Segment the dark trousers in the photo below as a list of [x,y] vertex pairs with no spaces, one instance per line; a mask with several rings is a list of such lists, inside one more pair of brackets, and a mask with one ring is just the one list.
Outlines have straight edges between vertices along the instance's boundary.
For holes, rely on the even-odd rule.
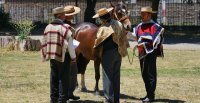
[[50,94],[51,102],[54,103],[66,103],[68,96],[69,80],[70,63],[71,59],[70,58],[69,53],[66,53],[64,62],[60,62],[56,60],[52,59],[50,61],[51,72],[50,73]]
[[78,72],[77,63],[73,63],[75,64],[71,64],[70,71],[70,77],[69,90],[68,96],[73,96],[73,93],[77,85],[77,74]]
[[102,69],[103,79],[103,89],[105,98],[114,103],[119,103],[120,93],[120,75],[121,59],[122,61],[120,54],[119,54],[117,49],[113,49],[105,51],[104,50],[102,57],[102,65],[103,71]]
[[156,57],[156,53],[155,51],[149,54],[144,58],[140,60],[140,64],[141,70],[143,81],[144,81],[147,94],[148,97],[151,98],[155,98],[155,93],[157,78],[156,63],[157,55]]

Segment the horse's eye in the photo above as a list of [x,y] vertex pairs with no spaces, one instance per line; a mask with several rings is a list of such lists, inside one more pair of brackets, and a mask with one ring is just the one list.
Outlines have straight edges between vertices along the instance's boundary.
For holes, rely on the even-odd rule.
[[125,9],[121,9],[123,10],[121,11],[125,13],[127,11]]
[[121,10],[118,10],[118,13],[121,13]]

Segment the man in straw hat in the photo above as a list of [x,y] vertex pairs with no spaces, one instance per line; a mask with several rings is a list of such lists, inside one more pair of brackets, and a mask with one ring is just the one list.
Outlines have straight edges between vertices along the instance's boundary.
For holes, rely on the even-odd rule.
[[70,64],[72,62],[76,62],[76,57],[75,50],[73,46],[72,39],[73,41],[72,34],[70,28],[71,27],[63,22],[65,19],[65,12],[63,7],[57,7],[53,9],[53,14],[55,18],[45,29],[44,34],[42,40],[42,49],[41,47],[43,61],[47,61],[50,60],[50,69],[51,67],[50,76],[50,93],[51,103],[66,103],[66,102],[68,99],[69,78]]
[[141,23],[134,28],[133,29],[133,35],[136,39],[138,41],[138,45],[137,46],[139,54],[140,64],[142,75],[143,81],[144,81],[147,94],[144,98],[141,98],[143,102],[150,102],[154,101],[155,97],[155,93],[157,78],[156,66],[156,62],[157,56],[163,56],[163,50],[162,45],[163,39],[162,35],[164,31],[164,28],[160,26],[160,25],[156,23],[151,19],[152,13],[155,13],[152,9],[151,7],[142,7],[141,9],[141,13],[142,23]]
[[102,23],[97,33],[97,38],[95,41],[94,49],[101,48],[101,53],[100,57],[102,58],[101,64],[102,62],[103,74],[103,90],[105,98],[105,102],[108,103],[118,103],[120,102],[119,97],[120,99],[120,70],[122,58],[123,57],[127,55],[127,44],[126,46],[127,41],[126,37],[124,34],[123,28],[122,24],[118,21],[111,19],[111,17],[109,13],[114,8],[105,9],[107,8],[102,8],[98,10],[96,15],[93,16],[93,18],[97,18],[99,17]]
[[64,7],[64,11],[66,12],[65,17],[66,15],[66,18],[64,22],[72,26],[74,26],[72,22],[72,20],[74,17],[74,15],[78,14],[80,12],[80,8],[72,5],[69,5]]
[[[75,96],[73,93],[76,87],[77,83],[77,75],[78,71],[77,69],[77,65],[76,63],[72,63],[71,65],[70,72],[70,79],[69,88],[68,99],[77,100],[81,99],[80,98],[79,96]],[[69,5],[67,6],[64,7],[65,14],[65,18],[67,18],[63,21],[72,27],[70,29],[73,33],[73,34],[75,34],[75,28],[74,30],[73,26],[76,25],[71,22],[74,17],[74,15],[78,14],[80,12],[80,8],[72,5]],[[74,35],[71,35],[73,36],[74,39]]]

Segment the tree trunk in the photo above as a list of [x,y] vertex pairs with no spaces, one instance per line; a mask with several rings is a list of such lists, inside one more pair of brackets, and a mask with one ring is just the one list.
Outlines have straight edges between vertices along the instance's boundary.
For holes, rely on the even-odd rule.
[[78,2],[79,1],[75,0],[75,6],[78,6]]
[[155,13],[153,13],[152,18],[156,23],[157,21],[157,17],[159,4],[160,0],[152,0],[152,10],[157,12]]
[[95,14],[95,10],[94,9],[96,5],[97,0],[87,0],[87,5],[84,15],[84,22],[90,22],[96,24],[95,20],[96,21],[94,18],[92,18]]

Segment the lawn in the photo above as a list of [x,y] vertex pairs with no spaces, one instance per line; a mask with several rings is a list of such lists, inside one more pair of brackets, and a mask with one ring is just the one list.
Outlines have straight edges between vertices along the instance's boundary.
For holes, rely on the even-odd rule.
[[[27,52],[11,51],[7,51],[4,49],[0,49],[0,103],[49,103],[49,62],[41,62],[40,52]],[[191,103],[200,103],[200,51],[169,50],[165,50],[165,58],[157,58],[157,67],[158,79],[156,93],[156,102],[165,102],[184,103],[182,102]],[[142,80],[139,65],[138,59],[134,57],[134,61],[133,66],[129,64],[127,57],[125,57],[122,64],[121,71],[121,102],[131,103],[135,103],[140,102],[139,98],[145,96],[144,84]],[[86,93],[75,91],[75,94],[81,97],[80,103],[100,103],[104,100],[102,96],[96,96],[93,94],[93,90],[95,83],[93,64],[92,60],[88,66],[86,72],[86,85],[89,91]],[[102,79],[100,79],[100,90],[102,90]]]

